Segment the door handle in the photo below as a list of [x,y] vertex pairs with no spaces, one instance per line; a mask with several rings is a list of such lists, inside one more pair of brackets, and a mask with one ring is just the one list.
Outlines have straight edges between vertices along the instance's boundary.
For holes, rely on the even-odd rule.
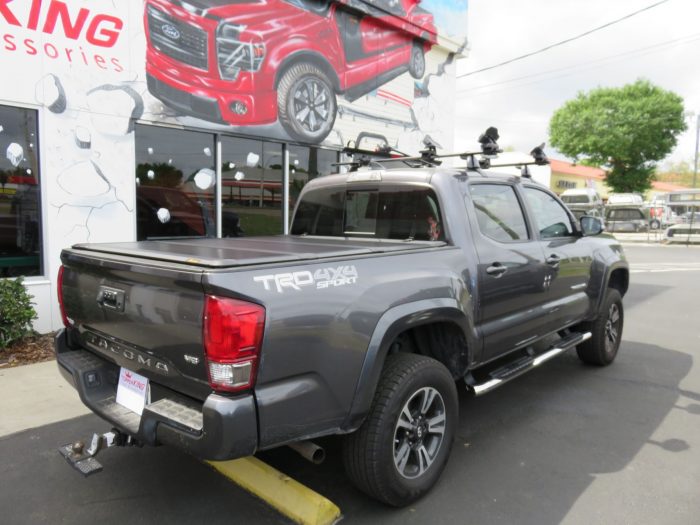
[[498,277],[499,277],[507,271],[507,267],[502,265],[501,263],[492,263],[494,264],[490,266],[486,269],[486,273],[493,276]]
[[559,256],[552,254],[546,259],[546,263],[551,266],[555,268],[558,267],[561,260]]

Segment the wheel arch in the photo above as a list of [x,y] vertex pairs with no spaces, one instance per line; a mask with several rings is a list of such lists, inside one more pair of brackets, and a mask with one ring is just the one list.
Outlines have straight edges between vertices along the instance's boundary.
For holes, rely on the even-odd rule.
[[341,91],[340,84],[340,80],[335,70],[332,66],[321,54],[311,51],[299,51],[288,56],[283,60],[277,69],[274,80],[274,89],[277,90],[280,81],[289,68],[300,63],[308,63],[319,67],[326,75],[331,82],[334,90],[337,94]]
[[[445,327],[464,337],[465,342],[470,341],[468,319],[455,299],[431,299],[400,305],[385,312],[379,320],[371,337],[357,384],[348,416],[342,426],[342,431],[351,432],[358,428],[362,423],[371,406],[385,360],[397,338],[408,333],[413,335],[421,333],[425,336],[439,326]],[[444,364],[454,376],[459,366],[468,367],[471,349],[468,349],[458,360],[451,364],[437,356],[424,352],[416,352],[436,358]],[[418,348],[422,348],[422,343],[417,341]]]
[[620,295],[624,297],[628,289],[629,285],[629,273],[628,268],[617,267],[611,270],[608,279],[606,288],[613,288],[617,289],[620,293]]

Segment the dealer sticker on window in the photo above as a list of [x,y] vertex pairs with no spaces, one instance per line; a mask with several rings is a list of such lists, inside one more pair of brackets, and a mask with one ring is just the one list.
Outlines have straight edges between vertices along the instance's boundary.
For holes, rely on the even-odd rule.
[[149,392],[148,378],[121,367],[117,391],[116,402],[134,412],[141,415],[146,404]]

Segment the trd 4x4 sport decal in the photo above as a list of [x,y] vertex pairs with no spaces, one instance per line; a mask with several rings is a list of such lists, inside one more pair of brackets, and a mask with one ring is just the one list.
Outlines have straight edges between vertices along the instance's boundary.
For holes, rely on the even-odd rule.
[[254,277],[254,281],[262,283],[266,291],[275,290],[279,293],[283,293],[285,288],[301,291],[302,287],[314,286],[317,289],[322,289],[354,284],[357,282],[358,274],[356,267],[353,265],[342,265],[344,266],[322,268],[313,272],[309,271],[288,272],[284,273],[263,275]]

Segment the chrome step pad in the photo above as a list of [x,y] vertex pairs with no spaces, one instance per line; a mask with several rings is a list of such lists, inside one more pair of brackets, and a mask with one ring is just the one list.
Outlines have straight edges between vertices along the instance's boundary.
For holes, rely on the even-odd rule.
[[557,342],[556,344],[546,351],[535,356],[522,356],[490,372],[488,380],[475,384],[471,384],[470,375],[466,376],[467,388],[473,392],[477,396],[487,393],[534,368],[577,345],[591,338],[591,332],[571,334]]
[[178,424],[192,431],[201,432],[203,428],[203,415],[202,411],[190,407],[168,398],[164,398],[146,406],[146,409]]

